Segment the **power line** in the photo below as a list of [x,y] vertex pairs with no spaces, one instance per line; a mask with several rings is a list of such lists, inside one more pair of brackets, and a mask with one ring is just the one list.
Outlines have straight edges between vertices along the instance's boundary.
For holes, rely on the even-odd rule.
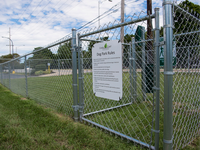
[[[101,15],[90,21],[84,25],[79,28],[78,28],[78,30],[82,29],[84,27],[88,25],[91,25],[97,22],[99,18],[101,19],[104,18],[114,12],[120,8],[115,9],[115,10],[111,10],[114,9],[114,7],[117,7],[120,3],[118,3],[108,10],[99,16]],[[106,15],[106,16],[103,15]],[[110,12],[110,13],[109,12]],[[109,13],[109,14],[108,13]],[[107,15],[106,15],[107,14]],[[103,16],[104,16],[104,17]]]
[[[79,30],[85,27],[85,26],[89,27],[87,26],[92,25],[97,22],[99,18],[102,19],[108,16],[113,13],[114,13],[120,9],[121,8],[120,3],[121,2],[118,3],[108,10],[99,16],[92,20],[87,23],[79,28],[77,29]],[[133,3],[138,1],[140,0],[132,1],[131,0],[126,3],[124,4],[127,5],[131,3]],[[118,5],[119,7],[114,9],[114,7],[117,7]]]
[[[41,24],[41,25],[36,26],[37,28],[35,28],[35,29],[30,32],[32,33],[34,31],[39,27],[44,24],[46,25],[51,22],[50,21],[54,22],[53,21],[53,20],[57,14],[53,14],[53,16],[49,18],[46,18],[47,21],[46,22]],[[70,4],[69,3],[67,8],[71,6],[70,5],[72,5],[74,2],[75,1],[71,2]],[[61,5],[58,9],[59,9],[65,5]],[[43,19],[45,16],[40,19],[39,20],[38,22]],[[73,7],[67,11],[68,12],[72,9],[73,9]],[[78,5],[75,6],[81,5],[80,4],[79,2]],[[60,16],[60,15],[59,14],[59,16]],[[39,29],[39,31],[40,31],[40,30]]]
[[[29,32],[29,34],[34,33],[32,32],[38,28],[38,26],[40,26],[44,24],[44,23],[40,25],[35,25],[31,30],[31,32]],[[62,4],[61,4],[59,8],[56,9],[59,9],[64,6],[65,6],[64,3],[65,5],[67,1],[66,1]],[[47,20],[51,20],[49,19],[53,20],[52,19],[55,15],[54,13],[53,17],[47,18],[45,19]],[[40,22],[41,20],[42,19],[46,16],[44,16],[36,22]],[[61,0],[56,4],[57,5]],[[73,2],[71,4],[75,2],[73,0]],[[70,7],[70,5],[67,6]],[[35,28],[36,26],[37,28]],[[45,7],[46,7],[46,6],[45,5]],[[47,23],[47,22],[46,21],[46,23]]]
[[[106,17],[112,13],[118,10],[119,10],[120,7],[117,8],[117,7],[119,4],[120,3],[117,4],[105,12],[101,15],[91,21],[90,21],[84,25],[77,29],[80,30],[87,26],[88,28],[88,26],[93,24],[96,23],[98,18],[100,17],[102,19]],[[48,20],[48,22],[52,20],[49,20],[53,18],[52,17],[45,20]],[[59,8],[63,7],[64,6],[66,5],[61,5]],[[31,33],[35,31],[32,30],[32,32]],[[56,4],[57,5],[60,1]],[[35,7],[34,11],[36,9]],[[36,28],[34,29],[35,30],[36,30]],[[70,8],[69,10],[71,10]],[[55,14],[54,15],[55,17]],[[30,35],[30,32],[29,33]]]
[[[29,17],[25,19],[29,20],[27,19],[31,17],[31,16],[38,7],[42,2],[44,0],[41,0],[39,3],[29,15]],[[23,24],[19,27],[17,28],[20,29],[23,25]],[[49,4],[48,2],[47,6]],[[49,2],[50,2],[50,1],[49,0]]]
[[[40,25],[37,26],[37,25],[34,27],[38,27],[33,29],[32,27],[31,32],[27,32],[30,34],[34,32],[39,26],[42,26]],[[45,23],[49,23],[52,19],[54,17],[55,19],[55,14],[53,15],[54,16],[50,18],[46,18],[46,20],[49,21]],[[32,12],[29,16],[32,14],[33,14],[33,13],[38,6],[39,6],[42,1],[40,1],[40,2],[37,6]],[[60,6],[60,7],[56,9],[59,9],[64,6],[66,5],[63,5],[67,3],[67,1],[65,2],[61,5]],[[72,2],[69,4],[68,5],[69,8],[71,4],[75,2],[74,1]],[[40,20],[41,20],[46,16],[44,16],[39,20],[37,21],[40,22]],[[22,25],[18,28],[20,28],[24,25]],[[45,8],[49,3],[44,7],[43,8]],[[56,5],[60,2],[61,1],[59,1]],[[70,8],[68,11],[68,13],[70,9],[71,10]],[[79,2],[78,5],[80,4]],[[76,4],[76,6],[77,6],[77,5]],[[44,9],[42,9],[42,10],[43,10]],[[51,20],[50,21],[50,19],[51,19]],[[30,21],[29,20],[29,22],[30,22]],[[26,21],[26,23],[27,23],[27,22]],[[43,22],[43,24],[44,24],[44,23]]]
[[18,18],[16,22],[20,20],[29,7],[31,4],[33,0],[31,0],[31,2],[25,7],[26,9],[22,12],[24,13],[20,15],[19,20]]

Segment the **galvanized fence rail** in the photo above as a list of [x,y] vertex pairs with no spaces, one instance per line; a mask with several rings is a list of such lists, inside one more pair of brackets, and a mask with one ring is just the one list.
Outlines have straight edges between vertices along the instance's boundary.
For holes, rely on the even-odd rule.
[[[127,17],[124,23],[115,22],[107,24],[97,29],[92,29],[88,31],[78,31],[72,28],[72,34],[61,39],[43,48],[37,48],[32,52],[9,61],[0,64],[0,83],[12,91],[25,97],[33,99],[37,102],[73,117],[75,121],[81,121],[98,127],[109,133],[140,145],[142,147],[146,147],[150,149],[176,149],[183,148],[195,139],[199,134],[200,129],[199,122],[199,97],[200,53],[200,19],[196,16],[168,0],[164,0],[163,3],[163,30],[160,29],[159,12],[159,8],[154,8],[154,14],[148,15],[143,11],[130,17]],[[122,50],[122,70],[122,81],[123,95],[119,101],[112,100],[95,96],[93,92],[93,79],[94,71],[92,65],[92,52],[93,46],[97,43],[113,41],[116,40],[120,42]],[[145,34],[148,28],[152,31],[151,35]],[[122,26],[124,29],[124,38],[122,38],[121,31]],[[150,20],[151,25],[147,26],[147,20]],[[101,73],[106,75],[106,71]]]

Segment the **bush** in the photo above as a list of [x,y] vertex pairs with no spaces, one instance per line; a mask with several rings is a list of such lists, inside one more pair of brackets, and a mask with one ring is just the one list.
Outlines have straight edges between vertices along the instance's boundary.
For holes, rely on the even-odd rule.
[[45,71],[46,69],[46,64],[38,64],[40,65],[36,65],[35,68],[36,71],[41,71],[39,70]]
[[35,75],[36,70],[34,69],[32,69],[30,73],[30,75]]
[[37,71],[36,70],[35,75],[42,75],[43,73],[43,71],[41,70]]
[[45,74],[49,74],[53,71],[49,70],[47,70],[42,72]]

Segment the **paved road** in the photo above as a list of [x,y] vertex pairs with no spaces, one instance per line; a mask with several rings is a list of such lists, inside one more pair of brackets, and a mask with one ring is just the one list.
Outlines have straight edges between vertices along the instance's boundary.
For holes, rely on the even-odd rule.
[[[10,78],[12,79],[25,78],[25,75],[14,74],[10,74]],[[9,79],[9,74],[7,73],[3,73],[3,79]],[[28,78],[33,77],[38,77],[36,76],[27,76]]]
[[[13,79],[21,78],[25,78],[25,76],[24,75],[10,74],[10,78]],[[9,74],[7,73],[3,73],[3,79],[9,79]]]
[[[48,74],[37,76],[32,76],[28,75],[28,78],[33,77],[47,77],[54,76],[67,75],[71,75],[72,73],[72,69],[63,69],[57,70],[59,69],[53,69],[52,71],[54,72],[50,74]],[[21,78],[25,78],[25,75],[14,74],[10,74],[10,78],[13,79]],[[186,69],[175,69],[177,70],[173,70],[173,72],[188,72],[188,70]],[[3,77],[4,79],[8,79],[9,78],[9,74],[7,73],[3,73]],[[84,73],[91,73],[92,71],[92,69],[84,69]],[[194,72],[199,72],[200,70],[198,69],[194,69],[189,71],[191,72],[189,73]],[[123,72],[127,72],[130,70],[126,69],[123,69]],[[137,69],[137,72],[141,72],[141,69]],[[164,72],[164,69],[160,69],[160,72]],[[77,73],[78,75],[78,71],[77,69]]]

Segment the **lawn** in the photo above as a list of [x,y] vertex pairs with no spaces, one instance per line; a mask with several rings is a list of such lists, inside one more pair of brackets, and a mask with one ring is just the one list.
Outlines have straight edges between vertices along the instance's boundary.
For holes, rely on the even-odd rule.
[[[104,126],[121,133],[146,143],[154,145],[154,134],[151,136],[153,101],[153,93],[143,93],[141,85],[142,85],[141,74],[139,71],[137,74],[137,97],[132,97],[133,86],[130,86],[130,78],[129,73],[123,73],[123,98],[119,102],[96,97],[93,93],[92,86],[92,74],[88,73],[84,75],[84,98],[85,102],[84,109],[84,114],[124,104],[129,104],[129,105],[119,108],[90,115],[84,116],[85,118]],[[191,74],[178,72],[174,76],[174,87],[173,91],[174,95],[174,133],[175,147],[181,147],[186,145],[191,142],[192,137],[195,137],[199,129],[198,125],[199,105],[199,88],[198,84],[199,77],[198,73],[193,73]],[[28,78],[28,97],[46,106],[53,108],[57,111],[72,117],[73,113],[72,104],[73,106],[72,83],[72,75],[68,75],[64,76],[44,77],[38,77]],[[11,89],[12,91],[21,95],[26,96],[25,83],[25,77],[20,79],[11,79]],[[164,105],[163,101],[164,97],[164,76],[161,72],[160,79],[160,125],[160,131],[163,131],[163,111]],[[162,142],[163,132],[160,132],[160,148],[162,148]],[[3,82],[8,86],[8,79]]]
[[48,108],[45,106],[39,105],[32,100],[28,99],[22,97],[12,93],[7,89],[0,85],[0,145],[0,149],[9,149],[18,150],[33,149],[31,150],[40,149],[79,149],[136,149],[140,149],[139,148],[130,143],[123,141],[119,138],[112,137],[98,129],[78,123],[76,123],[69,117],[62,114],[58,113],[53,110]]

